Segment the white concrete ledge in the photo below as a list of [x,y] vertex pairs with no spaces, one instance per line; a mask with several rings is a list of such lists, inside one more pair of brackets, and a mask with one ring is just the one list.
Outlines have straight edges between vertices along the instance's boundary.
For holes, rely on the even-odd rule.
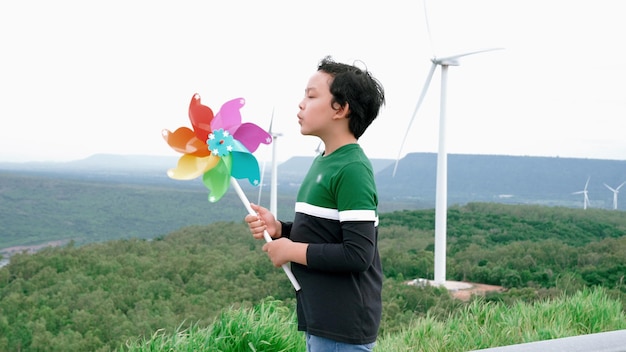
[[483,352],[565,352],[622,352],[626,351],[626,330],[615,331],[576,336],[549,340],[520,344],[470,351],[474,352],[478,351]]

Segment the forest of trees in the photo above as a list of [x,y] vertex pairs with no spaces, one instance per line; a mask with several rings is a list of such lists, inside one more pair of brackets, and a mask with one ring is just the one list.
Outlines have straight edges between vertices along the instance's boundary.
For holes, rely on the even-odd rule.
[[[150,336],[157,331],[175,331],[186,326],[207,326],[225,309],[240,306],[250,306],[269,298],[293,305],[294,291],[282,270],[273,267],[260,248],[263,243],[252,239],[242,220],[190,226],[151,239],[131,238],[79,245],[72,242],[64,246],[47,248],[36,253],[14,255],[8,265],[0,269],[0,351],[113,351],[129,339]],[[621,211],[480,203],[472,203],[462,206],[452,206],[448,212],[447,279],[501,285],[507,290],[490,294],[484,300],[511,304],[520,300],[528,302],[575,293],[586,287],[602,286],[611,297],[626,303],[626,218]],[[434,209],[381,213],[379,245],[385,277],[384,290],[384,309],[381,334],[389,334],[406,327],[415,317],[427,316],[441,320],[468,303],[453,298],[445,289],[434,287],[417,288],[405,284],[408,279],[433,277]]]

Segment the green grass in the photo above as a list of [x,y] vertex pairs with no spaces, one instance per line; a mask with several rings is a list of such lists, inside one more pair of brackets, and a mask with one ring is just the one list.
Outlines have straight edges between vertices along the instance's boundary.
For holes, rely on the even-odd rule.
[[[413,320],[405,330],[379,337],[375,351],[385,352],[418,351],[430,352],[465,351],[617,330],[626,329],[626,317],[619,301],[611,299],[603,288],[586,288],[570,296],[566,296],[534,303],[519,302],[511,306],[496,302],[485,302],[478,298],[458,312],[443,320],[429,316]],[[159,330],[149,339],[130,341],[119,348],[120,352],[176,351],[226,351],[230,352],[259,351],[305,351],[303,332],[297,331],[295,314],[292,307],[276,300],[267,300],[253,307],[231,308],[225,311],[208,327],[195,326],[169,334]]]
[[186,329],[180,330],[173,334],[167,334],[162,331],[158,331],[149,339],[131,341],[119,349],[120,352],[165,351],[222,351],[226,352],[235,351],[268,351],[305,351],[303,334],[297,331],[295,313],[292,307],[288,307],[279,301],[267,300],[251,308],[231,308],[225,311],[208,327],[204,328],[194,325]]
[[380,338],[377,350],[386,352],[415,351],[433,352],[464,351],[502,346],[609,331],[618,330],[626,328],[626,317],[623,312],[621,302],[609,298],[603,288],[584,289],[571,296],[562,296],[556,299],[528,304],[520,301],[511,306],[494,302],[486,303],[479,299],[474,301],[456,314],[443,321],[428,317],[416,320],[402,332]]

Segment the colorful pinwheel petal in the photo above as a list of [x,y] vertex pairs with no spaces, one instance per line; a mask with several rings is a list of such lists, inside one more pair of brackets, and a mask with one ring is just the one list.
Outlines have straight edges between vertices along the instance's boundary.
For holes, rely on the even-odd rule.
[[271,135],[254,123],[242,123],[240,109],[245,105],[245,100],[241,98],[231,100],[223,104],[218,113],[214,115],[212,109],[202,104],[199,94],[194,94],[191,100],[189,108],[189,116],[193,130],[186,127],[181,127],[174,131],[164,130],[162,135],[165,140],[174,150],[183,154],[179,160],[176,168],[168,170],[168,176],[174,179],[189,180],[202,176],[202,181],[209,191],[209,202],[216,202],[225,194],[228,189],[231,177],[239,179],[247,178],[252,185],[259,185],[260,173],[258,162],[252,154],[261,144],[269,144],[273,141]]

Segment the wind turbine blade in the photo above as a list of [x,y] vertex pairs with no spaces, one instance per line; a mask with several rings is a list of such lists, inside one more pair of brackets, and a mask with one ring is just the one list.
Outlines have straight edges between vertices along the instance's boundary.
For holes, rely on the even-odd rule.
[[433,76],[437,65],[435,62],[433,62],[430,69],[429,73],[422,89],[422,91],[415,108],[412,116],[410,120],[400,147],[396,161],[393,171],[392,177],[396,177],[395,176],[402,151],[402,149],[405,143],[411,127],[413,122],[420,107],[424,99]]
[[[603,184],[610,190],[614,192],[618,191],[616,190],[618,189],[614,189],[606,184],[606,183]],[[619,190],[619,187],[618,188]]]
[[590,177],[588,177],[588,178],[585,185],[584,189],[586,192],[590,179]]
[[474,51],[446,57],[442,58],[434,58],[432,59],[433,63],[442,65],[446,65],[455,66],[459,65],[458,59],[462,57],[476,54],[486,52],[498,50],[502,50],[505,48],[489,48],[491,49],[486,49]]
[[431,49],[432,52],[435,53],[434,43],[433,42],[430,27],[428,19],[428,12],[426,6],[426,0],[423,0],[423,4],[425,21],[426,28],[430,45]]
[[616,190],[617,191],[623,186],[626,184],[626,181],[625,181],[617,187]]
[[271,119],[268,132],[271,136],[272,134],[272,129],[273,125],[274,113],[275,108],[273,107],[271,118]]

